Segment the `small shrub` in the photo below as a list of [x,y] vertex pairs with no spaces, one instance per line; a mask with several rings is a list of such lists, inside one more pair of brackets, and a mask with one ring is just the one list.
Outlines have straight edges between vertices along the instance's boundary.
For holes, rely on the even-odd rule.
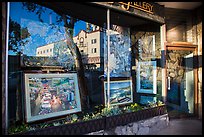
[[157,107],[158,106],[166,105],[161,101],[159,100],[157,103]]
[[91,118],[94,119],[99,119],[103,117],[99,111],[98,113],[94,114],[93,112]]
[[15,125],[9,128],[8,132],[9,134],[13,134],[22,132],[27,131],[30,129],[29,125],[23,123],[22,125]]
[[82,120],[84,121],[88,121],[92,119],[90,115],[88,114],[87,114],[83,116]]
[[124,111],[127,112],[135,112],[141,110],[142,110],[142,108],[139,104],[135,103],[133,104],[132,104],[123,108]]
[[122,114],[122,110],[117,106],[112,106],[108,108],[108,107],[103,108],[101,112],[102,117],[103,116],[108,116],[106,117],[117,115]]
[[78,120],[78,116],[76,114],[72,114],[71,117],[71,123],[77,122]]

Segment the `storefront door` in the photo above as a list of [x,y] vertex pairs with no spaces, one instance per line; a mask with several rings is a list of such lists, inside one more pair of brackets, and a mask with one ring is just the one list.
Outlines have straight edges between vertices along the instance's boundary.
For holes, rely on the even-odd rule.
[[188,116],[192,116],[196,114],[197,108],[196,104],[197,100],[197,79],[196,60],[196,52],[195,47],[184,46],[180,46],[176,45],[178,46],[167,46],[166,58],[167,74],[167,98],[168,108],[171,115],[176,116],[182,116],[180,115]]

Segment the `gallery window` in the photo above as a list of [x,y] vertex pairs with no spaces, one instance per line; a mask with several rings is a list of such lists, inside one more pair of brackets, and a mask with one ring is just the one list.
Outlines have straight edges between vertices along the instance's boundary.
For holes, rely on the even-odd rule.
[[[93,54],[99,51],[102,55],[92,56],[88,56],[88,54],[81,54],[82,58],[77,63],[78,55],[76,48],[75,50],[76,43],[84,44],[84,40],[82,37],[79,42],[73,40],[75,36],[76,38],[78,33],[82,30],[86,31],[85,27],[87,22],[78,19],[75,23],[77,28],[68,28],[73,31],[69,31],[67,36],[65,25],[63,24],[66,23],[59,19],[60,16],[52,10],[34,3],[22,2],[10,2],[10,26],[8,59],[9,65],[8,93],[9,98],[8,102],[9,118],[9,123],[14,123],[18,121],[22,121],[30,123],[41,121],[43,122],[53,118],[57,118],[76,113],[85,113],[82,111],[90,111],[86,109],[87,105],[94,107],[103,103],[102,80],[100,76],[103,74],[103,44],[97,50],[96,48],[92,49]],[[81,61],[84,68],[84,72],[83,80],[79,79],[78,74],[81,71],[76,64]],[[35,12],[39,7],[43,9],[39,17]],[[99,35],[103,38],[104,32],[102,30]],[[88,49],[81,49],[78,47],[80,51],[88,51]],[[70,21],[71,16],[67,17],[67,22]],[[96,39],[93,39],[92,43],[96,43]],[[72,36],[71,41],[68,41],[70,36]],[[52,102],[58,102],[57,104],[53,104]],[[85,86],[86,90],[81,87]],[[19,11],[18,15],[15,11]]]
[[[160,32],[148,32],[136,31],[130,26],[123,26],[116,24],[110,24],[108,28],[106,21],[103,26],[98,26],[99,30],[91,30],[85,27],[90,23],[72,16],[66,15],[67,20],[62,20],[61,15],[48,8],[36,4],[25,2],[11,2],[10,18],[9,49],[8,53],[9,64],[8,68],[9,76],[8,82],[9,104],[8,108],[9,112],[9,122],[14,123],[18,121],[24,121],[28,123],[43,121],[48,121],[54,119],[70,117],[71,114],[82,115],[86,113],[92,114],[97,108],[109,105],[121,107],[135,103],[145,105],[149,102],[155,102],[161,94],[161,75],[159,63],[160,55]],[[78,46],[76,43],[84,44],[84,39],[77,39],[80,31],[85,33],[85,37],[92,40],[89,48],[88,43],[86,47]],[[100,41],[100,45],[96,49],[90,46]],[[90,35],[90,31],[98,36],[99,40]],[[75,23],[68,25],[76,27],[71,28],[67,28],[67,23]],[[88,54],[91,48],[91,53],[98,53],[96,54]],[[43,10],[40,13],[39,9]]]

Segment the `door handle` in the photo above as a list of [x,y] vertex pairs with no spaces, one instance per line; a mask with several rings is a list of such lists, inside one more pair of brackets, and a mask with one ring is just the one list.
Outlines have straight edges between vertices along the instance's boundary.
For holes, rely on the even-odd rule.
[[169,91],[170,89],[170,77],[167,77],[168,87],[167,87]]

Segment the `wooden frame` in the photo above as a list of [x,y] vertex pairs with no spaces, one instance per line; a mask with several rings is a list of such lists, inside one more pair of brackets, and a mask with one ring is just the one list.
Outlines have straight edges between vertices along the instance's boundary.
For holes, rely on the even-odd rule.
[[25,94],[26,118],[26,122],[32,122],[45,119],[64,115],[81,111],[80,96],[78,86],[77,75],[76,73],[72,73],[66,74],[68,73],[58,74],[48,74],[30,73],[26,73],[24,74],[25,82]]
[[144,93],[155,94],[157,93],[157,89],[156,70],[157,72],[156,67],[156,61],[146,61],[144,62],[138,62],[137,77],[137,92],[140,93]]
[[[116,105],[120,105],[124,104],[131,103],[133,102],[133,98],[132,85],[132,80],[113,80],[115,81],[110,81],[110,106]],[[104,81],[104,93],[105,105],[107,105],[107,83],[108,82]],[[121,85],[119,86],[116,85]]]

